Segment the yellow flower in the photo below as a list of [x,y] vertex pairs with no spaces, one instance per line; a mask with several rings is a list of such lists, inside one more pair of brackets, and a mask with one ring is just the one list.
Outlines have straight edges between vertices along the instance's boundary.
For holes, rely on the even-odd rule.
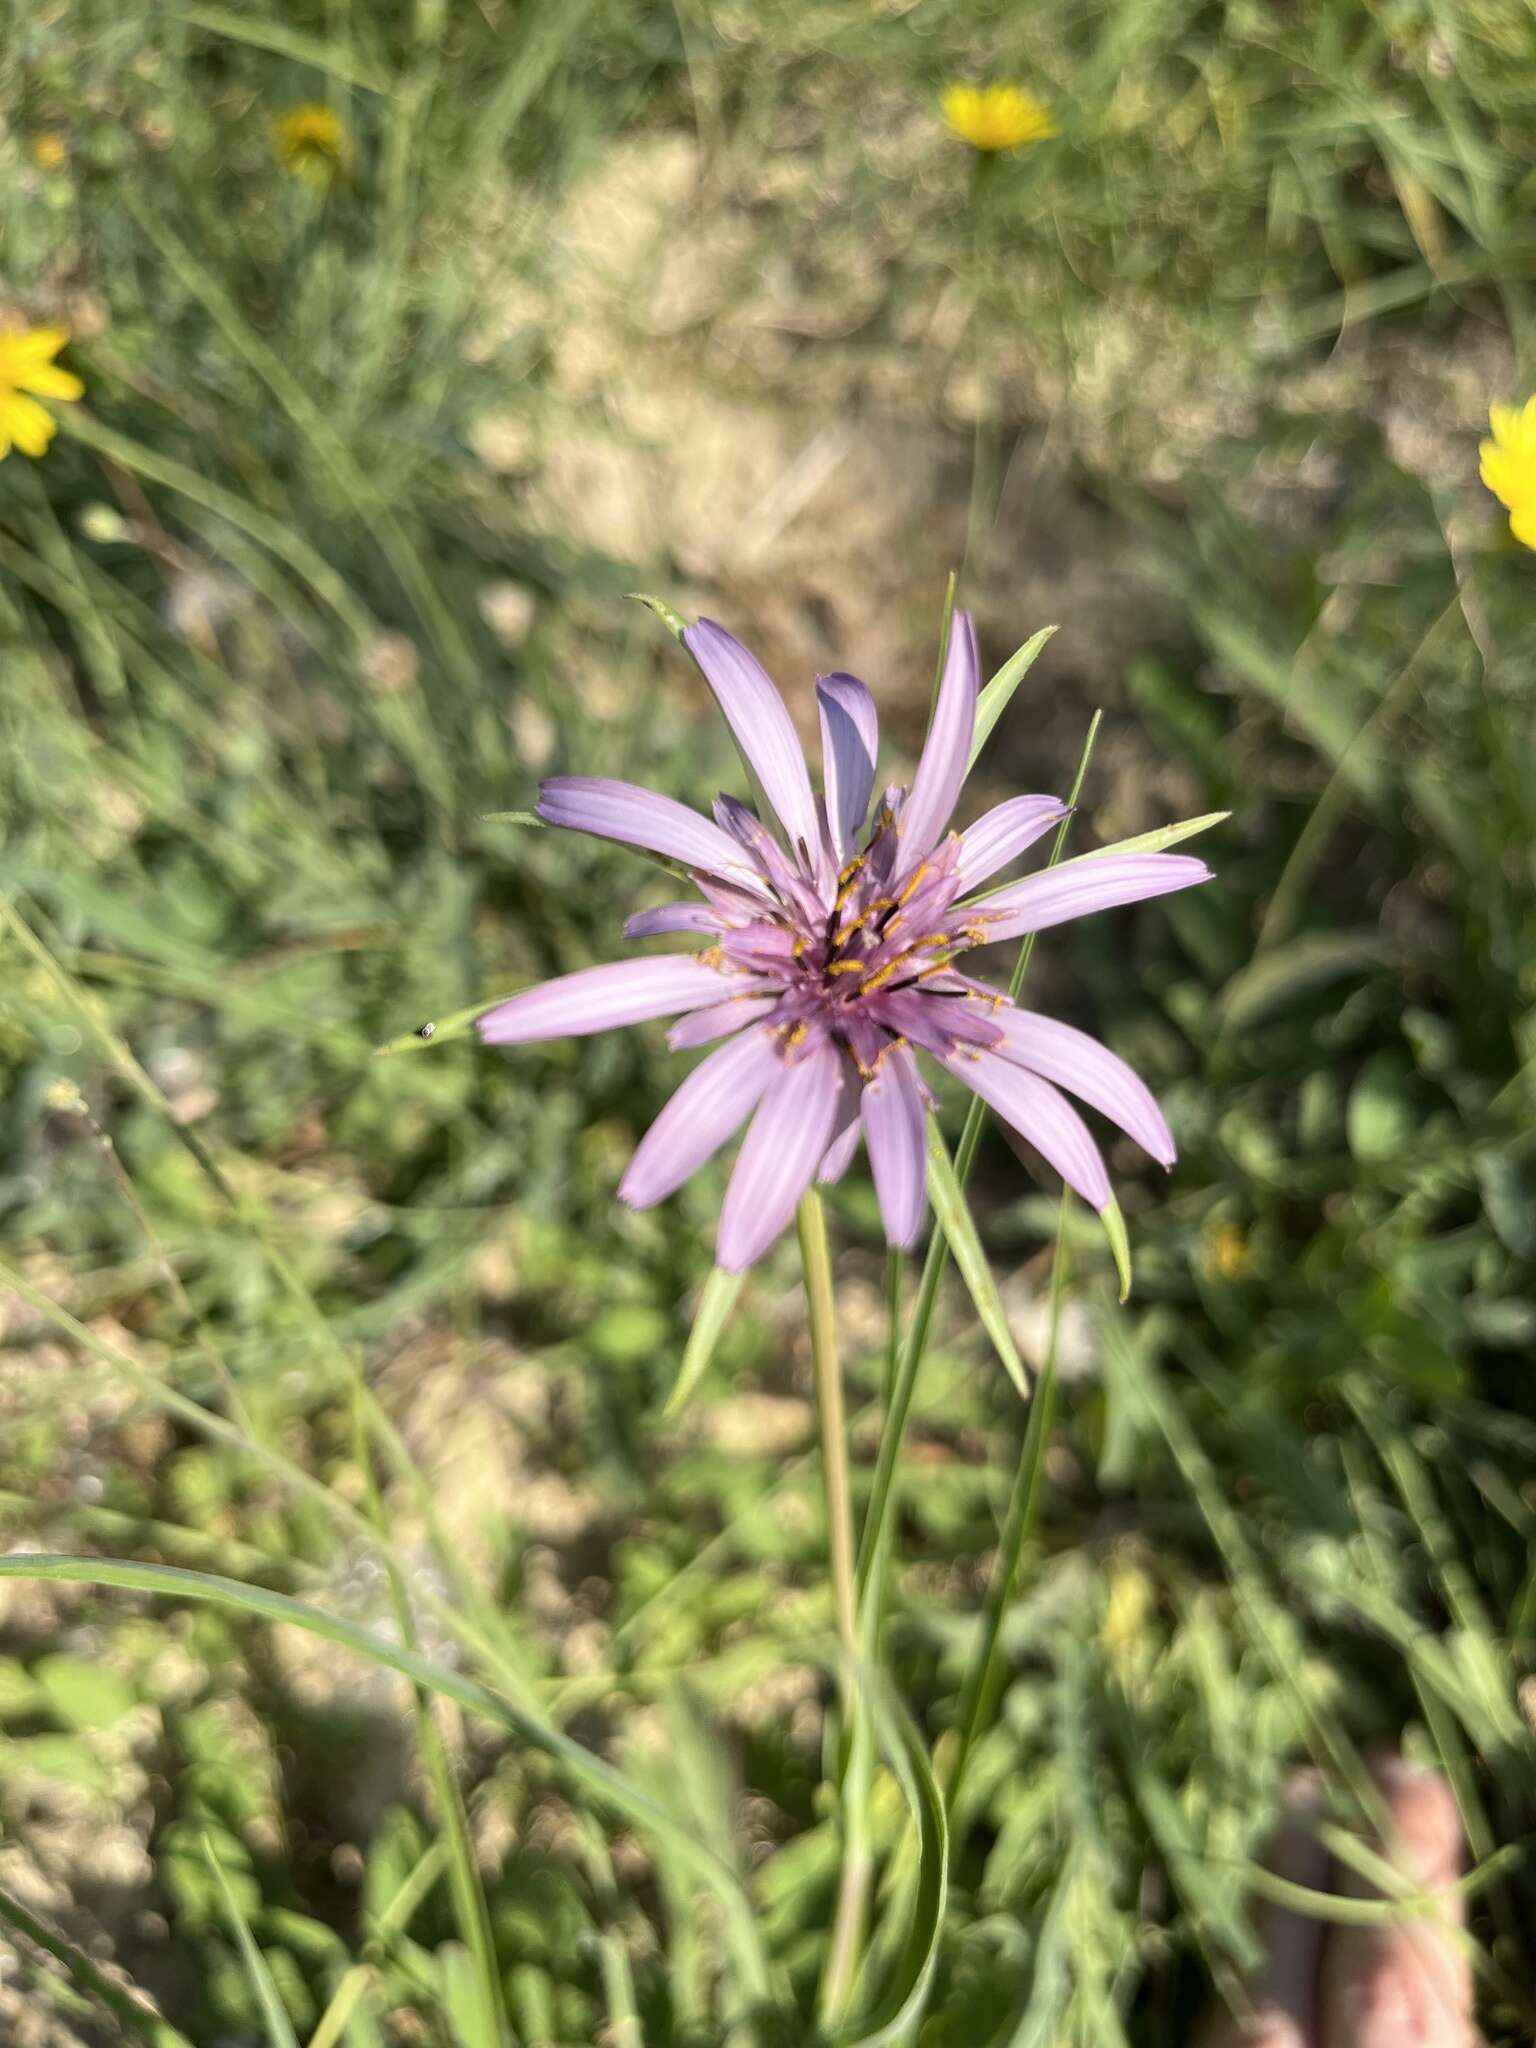
[[35,328],[18,330],[0,330],[0,459],[7,455],[13,445],[32,458],[43,455],[56,430],[56,422],[36,398],[79,400],[85,389],[79,377],[57,366],[52,359],[69,338],[66,328]]
[[50,171],[62,168],[68,160],[68,146],[63,136],[52,130],[45,130],[38,133],[33,139],[31,152],[35,163],[41,169]]
[[1248,1270],[1250,1254],[1246,1235],[1240,1226],[1227,1222],[1216,1225],[1207,1235],[1202,1248],[1203,1262],[1208,1273],[1221,1279],[1236,1280]]
[[274,124],[274,142],[280,161],[291,174],[311,182],[326,182],[344,163],[348,147],[348,134],[340,116],[330,107],[316,103],[306,103],[293,108]]
[[1147,1629],[1156,1605],[1156,1590],[1148,1576],[1135,1563],[1116,1562],[1110,1565],[1108,1591],[1104,1620],[1100,1632],[1100,1641],[1112,1665],[1123,1676],[1128,1675],[1147,1639]]
[[984,88],[956,83],[945,90],[940,103],[950,130],[978,151],[987,154],[1023,148],[1054,136],[1059,132],[1049,110],[1026,91],[1011,85],[994,85]]
[[1511,534],[1526,547],[1536,549],[1536,395],[1519,408],[1495,405],[1490,408],[1491,438],[1480,443],[1480,473],[1482,482],[1509,512]]

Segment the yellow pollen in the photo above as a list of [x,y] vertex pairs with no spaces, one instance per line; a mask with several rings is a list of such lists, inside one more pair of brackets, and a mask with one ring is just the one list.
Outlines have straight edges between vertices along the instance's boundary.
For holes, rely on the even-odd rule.
[[972,946],[979,946],[987,943],[987,935],[984,925],[974,924],[964,928],[964,936]]
[[832,962],[826,967],[825,972],[830,975],[835,975],[862,972],[867,964],[865,960],[859,959]]
[[904,1038],[898,1037],[885,1044],[877,1055],[873,1070],[867,1078],[872,1078],[878,1074],[881,1066],[893,1053],[906,1047],[907,1042]]
[[952,936],[947,930],[928,934],[911,941],[908,950],[915,951],[934,945],[948,946],[953,944]]
[[792,958],[797,961],[802,958],[809,942],[803,934],[795,938],[792,947]]
[[804,1041],[808,1033],[808,1027],[806,1022],[802,1020],[794,1025],[787,1035],[785,1042],[786,1051],[792,1051],[798,1048]]
[[910,956],[908,952],[903,952],[879,969],[866,981],[861,984],[859,994],[866,994],[874,992],[889,982],[908,961]]
[[897,900],[898,906],[904,907],[912,898],[930,871],[930,864],[922,863],[914,872]]
[[702,951],[697,956],[700,963],[714,969],[721,970],[724,966],[724,958],[722,948],[716,945]]
[[947,971],[956,954],[952,952],[942,957],[920,972],[916,978],[920,981],[925,980]]

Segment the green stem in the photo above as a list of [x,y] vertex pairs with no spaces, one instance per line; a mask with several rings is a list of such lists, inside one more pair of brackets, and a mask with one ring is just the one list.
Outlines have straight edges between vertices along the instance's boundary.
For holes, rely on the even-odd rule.
[[899,1249],[893,1248],[887,1254],[886,1287],[887,1329],[888,1333],[882,1383],[882,1405],[888,1412],[899,1364],[901,1308],[905,1271],[905,1256]]
[[[879,1449],[870,1502],[863,1525],[858,1558],[858,1585],[861,1602],[868,1604],[881,1575],[876,1569],[889,1542],[895,1476],[918,1374],[940,1284],[950,1253],[942,1232],[935,1230],[930,1238],[913,1319],[894,1380]],[[955,1172],[962,1188],[968,1180],[979,1145],[985,1110],[980,1098],[972,1098],[955,1155]],[[1102,714],[1095,711],[1087,732],[1068,802],[1075,807],[1083,785]],[[1009,1001],[1017,1001],[1033,954],[1036,934],[1029,934],[1024,940],[1009,986]],[[1063,854],[1071,812],[1058,826],[1047,867],[1057,866]]]
[[1034,1530],[1039,1498],[1039,1482],[1054,1409],[1060,1320],[1068,1261],[1067,1227],[1071,1196],[1063,1192],[1052,1277],[1050,1326],[1046,1359],[1031,1403],[1022,1450],[1002,1534],[997,1565],[988,1593],[982,1634],[963,1686],[958,1716],[961,1738],[946,1790],[947,1805],[953,1815],[971,1753],[996,1700],[1000,1676],[997,1653],[1003,1621],[1015,1595],[1022,1552]]
[[867,1819],[868,1739],[857,1672],[860,1653],[851,1496],[843,1390],[837,1350],[834,1295],[824,1213],[814,1189],[803,1198],[796,1217],[806,1285],[828,1525],[828,1553],[841,1658],[840,1694],[851,1747],[842,1790],[844,1848],[834,1920],[820,1992],[820,2011],[825,2026],[834,2027],[845,2012],[851,1995],[862,1943],[872,1863]]

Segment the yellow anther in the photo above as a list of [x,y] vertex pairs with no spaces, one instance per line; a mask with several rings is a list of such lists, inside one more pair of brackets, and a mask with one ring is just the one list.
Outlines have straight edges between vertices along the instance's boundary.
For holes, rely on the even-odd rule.
[[903,907],[909,902],[930,872],[930,864],[922,863],[913,873],[897,900],[899,906]]
[[830,962],[824,971],[829,975],[833,975],[862,972],[868,963],[864,960],[858,959]]
[[698,961],[702,964],[714,969],[722,969],[724,965],[724,958],[722,948],[716,944],[704,950],[697,955]]
[[785,1039],[785,1050],[791,1052],[796,1050],[804,1041],[808,1033],[808,1024],[803,1020],[793,1026]]
[[792,958],[798,962],[802,957],[807,948],[808,940],[804,934],[795,938],[792,947]]
[[898,1037],[888,1042],[877,1055],[872,1073],[868,1078],[872,1078],[879,1073],[881,1065],[893,1054],[899,1050],[905,1049],[907,1042],[904,1038]]
[[887,984],[908,961],[909,955],[904,952],[879,969],[866,981],[861,984],[859,994],[872,993]]

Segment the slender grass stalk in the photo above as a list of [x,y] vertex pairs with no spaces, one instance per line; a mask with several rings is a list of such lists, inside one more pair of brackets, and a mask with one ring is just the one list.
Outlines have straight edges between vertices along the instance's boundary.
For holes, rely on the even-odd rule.
[[851,1748],[842,1786],[844,1847],[834,1919],[818,1998],[823,2022],[834,2026],[847,2009],[862,1948],[872,1861],[867,1808],[870,1777],[867,1717],[859,1686],[860,1643],[845,1410],[836,1335],[834,1294],[824,1212],[819,1195],[813,1190],[802,1199],[796,1219],[805,1277],[827,1509],[829,1561],[841,1658],[840,1692]]
[[[917,1302],[894,1379],[869,1502],[861,1534],[857,1568],[860,1603],[868,1603],[881,1575],[878,1568],[891,1536],[895,1477],[920,1365],[949,1252],[943,1233],[935,1228],[930,1237]],[[955,1173],[962,1187],[967,1183],[978,1150],[985,1109],[979,1098],[972,1098],[955,1155]],[[1081,793],[1102,716],[1097,710],[1088,727],[1068,802],[1075,808]],[[1026,935],[1008,988],[1010,1001],[1017,1001],[1032,957],[1036,934]],[[1047,866],[1054,867],[1063,857],[1071,811],[1057,828]]]
[[[507,2032],[507,2014],[488,1907],[473,1856],[467,1816],[450,1756],[434,1716],[429,1690],[418,1682],[414,1689],[418,1747],[432,1787],[447,1854],[448,1880],[460,1936],[471,1956],[474,1970],[479,2032],[488,2040],[503,2040]],[[369,1516],[382,1534],[388,1528],[372,1454],[366,1386],[358,1367],[353,1388],[354,1451],[363,1475]],[[418,1635],[405,1576],[395,1559],[385,1557],[385,1564],[397,1631],[405,1647],[418,1649]]]
[[997,1561],[986,1601],[982,1633],[962,1688],[957,1718],[961,1741],[945,1791],[948,1810],[953,1817],[967,1767],[980,1734],[994,1706],[1001,1677],[997,1654],[1003,1621],[1015,1594],[1021,1557],[1035,1525],[1039,1501],[1039,1484],[1054,1406],[1060,1323],[1069,1259],[1068,1221],[1072,1197],[1063,1191],[1052,1275],[1050,1324],[1046,1358],[1032,1399],[1020,1460],[1006,1515]]
[[193,2048],[187,2037],[118,1982],[101,1970],[87,1953],[34,1915],[22,1902],[0,1891],[0,1920],[64,1966],[77,1990],[101,2003],[116,2021],[125,2041],[131,2034],[147,2044],[149,2048]]

